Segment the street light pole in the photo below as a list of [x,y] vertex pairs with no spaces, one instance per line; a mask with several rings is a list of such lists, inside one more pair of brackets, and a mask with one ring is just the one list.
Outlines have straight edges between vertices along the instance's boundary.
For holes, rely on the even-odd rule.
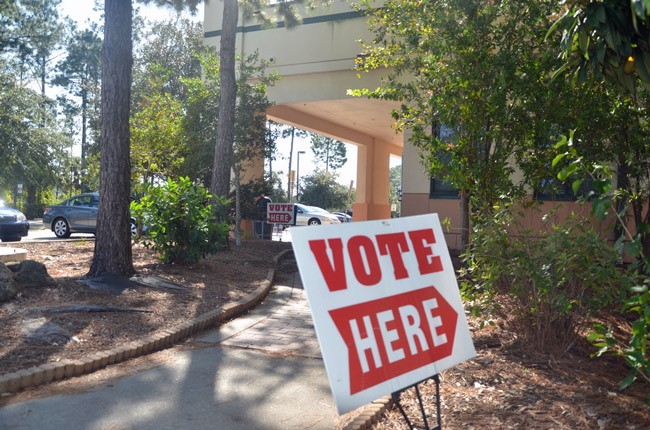
[[297,159],[296,178],[296,201],[299,202],[299,180],[300,176],[299,172],[300,164],[300,156],[301,154],[305,154],[305,151],[298,151],[297,154]]

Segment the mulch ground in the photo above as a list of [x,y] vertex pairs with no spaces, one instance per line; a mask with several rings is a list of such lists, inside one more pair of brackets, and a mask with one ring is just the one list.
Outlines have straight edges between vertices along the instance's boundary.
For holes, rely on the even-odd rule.
[[186,265],[165,265],[160,263],[153,251],[136,245],[133,249],[133,261],[139,275],[156,277],[184,287],[180,289],[146,287],[134,283],[121,291],[95,289],[78,280],[89,271],[94,245],[92,241],[22,243],[17,246],[28,250],[28,259],[43,262],[56,285],[21,290],[17,298],[0,305],[0,375],[58,360],[80,358],[92,352],[104,350],[136,340],[158,330],[169,328],[210,311],[223,304],[240,299],[260,286],[265,280],[274,255],[291,246],[287,243],[264,241],[244,241],[241,246],[232,246],[231,250],[212,255],[196,264]]

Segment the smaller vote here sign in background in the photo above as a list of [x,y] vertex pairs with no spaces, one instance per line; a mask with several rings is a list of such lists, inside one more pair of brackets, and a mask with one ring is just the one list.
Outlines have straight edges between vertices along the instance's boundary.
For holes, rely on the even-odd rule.
[[291,230],[293,249],[310,305],[329,380],[339,413],[345,413],[369,402],[423,380],[475,355],[474,346],[469,333],[454,271],[437,214],[386,220],[348,223],[339,225],[295,228]]

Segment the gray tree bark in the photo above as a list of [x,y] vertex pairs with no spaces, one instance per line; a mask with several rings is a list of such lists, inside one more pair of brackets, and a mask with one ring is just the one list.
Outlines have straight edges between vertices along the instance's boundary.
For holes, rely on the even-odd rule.
[[129,125],[130,91],[132,67],[132,7],[131,0],[105,0],[105,19],[103,52],[101,101],[102,105],[100,188],[100,199],[95,246],[93,260],[88,276],[93,277],[106,273],[129,276],[135,273],[132,260],[130,228],[130,132]]
[[215,147],[215,153],[210,191],[214,195],[227,196],[230,191],[231,168],[233,163],[233,147],[237,90],[236,86],[235,65],[235,52],[236,30],[238,18],[238,0],[224,0],[224,7],[220,47],[220,100],[218,126]]

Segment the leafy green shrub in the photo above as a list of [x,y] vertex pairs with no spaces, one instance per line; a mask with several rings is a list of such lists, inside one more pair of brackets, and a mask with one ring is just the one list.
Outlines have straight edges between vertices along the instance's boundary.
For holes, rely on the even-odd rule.
[[[630,175],[623,183],[626,187],[614,188],[612,180],[614,173],[608,163],[591,162],[579,152],[574,134],[572,130],[568,138],[564,135],[555,147],[559,152],[552,162],[552,167],[562,167],[557,176],[561,181],[572,181],[573,190],[577,190],[585,179],[589,179],[593,185],[594,191],[582,199],[585,203],[591,203],[591,214],[602,221],[610,217],[616,218],[618,238],[616,245],[629,257],[634,258],[634,262],[625,268],[627,277],[635,281],[630,289],[628,285],[622,285],[620,290],[627,295],[622,307],[623,312],[630,315],[633,320],[629,333],[620,330],[615,335],[613,329],[602,324],[597,324],[594,331],[588,338],[598,349],[595,355],[599,356],[608,352],[623,358],[631,371],[621,383],[621,389],[627,388],[639,377],[650,383],[650,358],[648,353],[650,338],[650,226],[647,222],[648,217],[642,213],[648,205],[648,192],[640,191],[629,183]],[[637,168],[636,175],[631,176],[642,191],[647,189],[647,170]],[[646,397],[646,403],[650,405],[650,392]],[[629,218],[630,211],[634,215],[632,223]]]
[[40,202],[35,202],[31,203],[27,202],[23,211],[27,218],[28,219],[33,219],[42,217],[45,206],[45,204]]
[[[630,298],[626,301],[623,310],[637,315],[631,326],[631,333],[626,345],[625,340],[614,335],[611,328],[599,323],[588,338],[591,343],[600,349],[593,355],[600,356],[607,352],[622,357],[631,370],[621,384],[621,389],[627,388],[639,377],[650,383],[650,358],[648,354],[648,344],[650,333],[650,292],[647,285],[650,280],[646,279],[644,285],[635,287]],[[650,392],[646,397],[646,403],[650,405]]]
[[497,295],[506,294],[515,300],[516,318],[525,330],[524,334],[540,348],[568,348],[576,341],[580,330],[596,312],[616,300],[631,282],[617,266],[621,256],[583,220],[573,218],[556,225],[550,222],[551,216],[545,217],[545,225],[537,233],[523,227],[523,214],[515,211],[510,207],[501,207],[475,229],[471,250],[467,255],[466,279],[463,284],[463,293],[467,299],[481,299],[483,306],[495,306]]
[[[147,246],[157,250],[160,260],[166,263],[192,263],[227,246],[229,227],[228,223],[217,221],[225,218],[224,214],[215,213],[215,207],[227,209],[229,202],[226,198],[213,198],[204,187],[193,183],[186,176],[175,182],[171,179],[161,185],[147,187],[145,195],[138,201],[131,202],[131,211],[138,225],[146,228],[146,235],[137,237]],[[210,205],[211,199],[216,200],[214,206]]]

